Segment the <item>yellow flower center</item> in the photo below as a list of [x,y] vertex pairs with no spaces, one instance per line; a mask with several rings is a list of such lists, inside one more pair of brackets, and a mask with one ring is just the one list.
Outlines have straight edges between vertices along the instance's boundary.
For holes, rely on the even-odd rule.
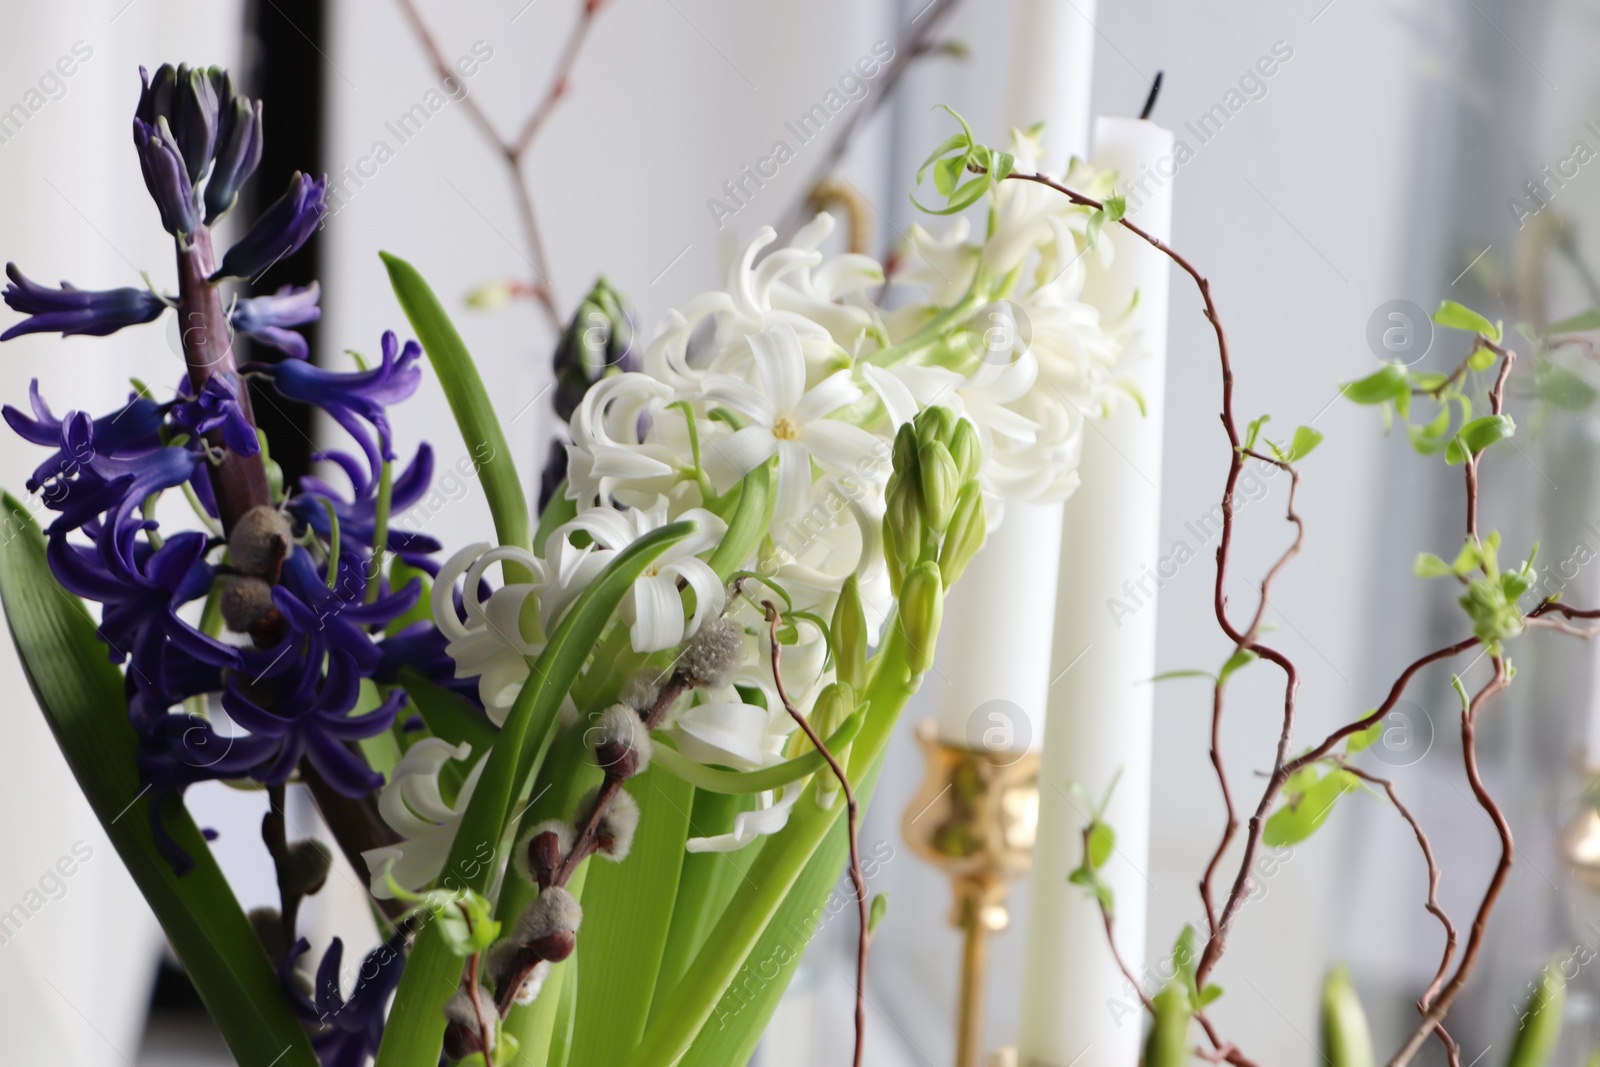
[[796,440],[799,435],[799,429],[795,422],[787,415],[779,415],[775,421],[772,430],[774,437],[780,440]]

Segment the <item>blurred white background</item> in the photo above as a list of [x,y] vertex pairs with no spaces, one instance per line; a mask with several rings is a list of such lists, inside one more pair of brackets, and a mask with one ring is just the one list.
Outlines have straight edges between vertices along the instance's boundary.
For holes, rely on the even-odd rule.
[[[1507,202],[1581,140],[1600,149],[1600,83],[1589,60],[1600,41],[1600,8],[1568,0],[1100,0],[1094,106],[1100,114],[1136,113],[1157,69],[1167,80],[1154,116],[1196,151],[1176,178],[1175,244],[1210,276],[1234,346],[1240,412],[1325,431],[1300,504],[1310,530],[1306,553],[1279,585],[1270,618],[1303,670],[1303,738],[1371,708],[1401,665],[1456,633],[1440,606],[1407,577],[1416,550],[1454,551],[1457,487],[1380,430],[1373,412],[1334,402],[1338,383],[1376,369],[1365,338],[1369,316],[1386,300],[1494,302],[1488,269],[1543,279],[1555,317],[1592,303],[1570,268],[1531,247]],[[607,7],[529,164],[556,290],[565,312],[602,272],[637,304],[646,333],[667,309],[719,283],[731,255],[761,225],[781,219],[809,185],[824,149],[813,142],[720,228],[706,203],[878,43],[901,40],[926,1],[617,0]],[[38,279],[101,287],[171,279],[170,251],[145,198],[127,133],[141,62],[235,62],[248,53],[247,13],[237,2],[114,1],[16,7],[0,40],[0,108],[21,97],[76,40],[94,50],[61,94],[0,145],[0,253]],[[478,282],[531,275],[504,169],[454,102],[402,145],[387,128],[439,82],[393,2],[329,3],[318,74],[328,94],[322,166],[337,175],[386,141],[394,150],[322,230],[323,361],[405,326],[376,255],[388,249],[414,262],[453,305]],[[7,647],[0,655],[9,769],[0,779],[0,908],[19,898],[78,839],[95,851],[66,892],[0,947],[0,1011],[9,1062],[136,1063],[159,934],[74,788]],[[1214,1018],[1262,1064],[1316,1063],[1316,983],[1330,958],[1352,963],[1382,1045],[1399,1033],[1437,957],[1439,934],[1421,908],[1426,883],[1404,826],[1378,802],[1357,797],[1271,874],[1232,940]],[[1547,955],[1586,939],[1589,898],[1571,886],[1553,839],[1578,802],[1573,758],[1588,700],[1587,654],[1558,667],[1540,646],[1524,666],[1540,668],[1486,729],[1486,775],[1506,799],[1523,851],[1483,969],[1455,1026],[1468,1060],[1502,1061],[1522,985]],[[870,1061],[879,1067],[949,1062],[957,953],[944,881],[905,850],[897,826],[922,766],[908,731],[893,751],[863,839],[895,849],[878,882],[895,903],[874,952]],[[1187,527],[1214,507],[1226,467],[1214,346],[1193,288],[1174,279],[1161,544],[1186,541],[1197,556],[1159,594],[1161,668],[1214,667],[1227,653],[1210,619],[1211,551]],[[915,216],[905,194],[915,163],[948,132],[931,105],[947,101],[996,142],[1012,36],[1010,3],[966,0],[944,29],[969,55],[925,59],[858,137],[843,170],[870,202],[875,251],[888,252]],[[1206,757],[1207,705],[1201,688],[1175,681],[1158,690],[1149,933],[1152,960],[1198,910],[1194,885],[1220,831],[1221,805]],[[468,87],[502,131],[512,131],[541,92],[578,6],[575,0],[422,2],[446,56],[483,59]],[[1595,436],[1573,416],[1522,438],[1491,479],[1492,520],[1562,560],[1595,518]],[[1464,794],[1447,693],[1416,691],[1415,720],[1433,739],[1384,757],[1440,848],[1448,909],[1467,916],[1493,861],[1492,829]],[[106,341],[27,337],[0,349],[0,400],[21,405],[33,376],[57,407],[106,408],[123,394],[127,375],[174,381],[181,367],[160,330],[131,330]],[[531,482],[552,431],[545,390],[552,334],[530,303],[491,315],[461,309],[457,319]],[[768,1063],[847,1062],[850,932],[839,922],[821,935],[781,1019],[786,1037]],[[217,849],[251,905],[269,898],[256,798],[211,787],[190,794],[200,822],[222,832]],[[1224,742],[1238,776],[1268,765],[1279,712],[1278,678],[1264,670],[1239,676]],[[444,469],[464,453],[433,381],[399,413],[400,452],[428,437]],[[995,1045],[1014,1034],[1022,934],[1014,928],[997,945],[990,1030]],[[1187,130],[1275,46],[1293,54],[1205,143]],[[1599,179],[1586,167],[1553,200],[1583,250],[1595,250]],[[1283,484],[1245,513],[1238,560],[1259,559],[1283,543]],[[450,547],[481,538],[489,512],[471,485],[428,528]],[[0,438],[0,483],[17,490],[39,457],[11,436]],[[1587,1032],[1584,998],[1576,996],[1570,1056]],[[146,1047],[144,1063],[181,1062]],[[1594,599],[1586,573],[1572,599]],[[1440,346],[1426,367],[1459,358]]]

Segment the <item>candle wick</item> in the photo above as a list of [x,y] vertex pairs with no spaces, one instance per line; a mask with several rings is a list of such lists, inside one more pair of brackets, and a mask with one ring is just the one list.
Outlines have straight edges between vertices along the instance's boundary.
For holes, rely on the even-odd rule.
[[1139,116],[1140,120],[1148,120],[1152,114],[1162,87],[1164,75],[1164,71],[1158,70],[1151,85],[1148,95]]

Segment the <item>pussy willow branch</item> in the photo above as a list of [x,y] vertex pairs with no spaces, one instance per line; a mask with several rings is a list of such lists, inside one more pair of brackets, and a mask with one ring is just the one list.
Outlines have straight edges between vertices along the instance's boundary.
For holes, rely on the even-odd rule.
[[[599,829],[625,779],[607,772],[582,826],[576,828],[572,845],[551,875],[550,886],[565,887],[581,862],[597,851]],[[643,721],[646,732],[652,732],[661,727],[675,702],[694,685],[682,672],[674,672],[662,686]],[[503,1019],[515,1004],[516,994],[538,963],[538,959],[523,960],[502,988],[496,991],[498,1012]]]
[[[540,305],[553,332],[559,336],[563,325],[541,228],[529,186],[526,162],[531,148],[558,104],[566,95],[578,57],[606,0],[581,0],[578,17],[562,49],[548,87],[513,139],[504,137],[471,93],[460,100],[477,127],[501,157],[508,171],[519,216],[528,246],[528,261],[539,280],[529,291]],[[456,77],[440,45],[422,17],[414,0],[397,0],[404,14],[440,77]]]
[[778,632],[781,622],[781,615],[776,605],[768,599],[763,605],[768,624],[771,649],[771,663],[776,691],[787,712],[805,734],[817,752],[821,754],[839,783],[846,801],[850,862],[849,873],[857,898],[859,924],[856,983],[854,1067],[863,1067],[865,1027],[865,988],[871,936],[869,899],[859,852],[859,810],[853,787],[843,766],[827,747],[815,728],[790,700],[782,681]]

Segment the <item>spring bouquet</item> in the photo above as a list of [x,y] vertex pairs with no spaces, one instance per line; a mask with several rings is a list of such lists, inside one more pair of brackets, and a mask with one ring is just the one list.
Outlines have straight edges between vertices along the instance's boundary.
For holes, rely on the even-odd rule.
[[[186,369],[179,383],[133,383],[126,404],[106,414],[54,410],[38,390],[3,415],[15,433],[48,451],[20,497],[7,497],[0,597],[33,688],[71,768],[239,1061],[297,1067],[378,1063],[730,1064],[748,1059],[842,870],[852,870],[862,961],[886,902],[866,894],[854,837],[898,716],[931,664],[945,597],[1012,499],[1060,500],[1072,491],[1083,426],[1118,401],[1137,338],[1079,297],[1086,273],[1114,251],[1102,228],[1121,217],[1109,176],[1075,163],[1069,182],[1098,201],[1005,177],[1032,169],[1037,130],[994,152],[959,134],[926,167],[948,214],[979,208],[981,237],[959,218],[939,237],[914,227],[897,277],[867,256],[823,252],[834,222],[820,214],[783,247],[764,229],[730,268],[725,286],[674,310],[646,344],[622,298],[602,282],[581,305],[555,351],[555,403],[567,431],[534,511],[475,364],[422,275],[399,257],[382,257],[416,342],[385,333],[375,355],[315,359],[297,328],[319,317],[317,286],[246,298],[231,291],[301,247],[323,218],[325,180],[300,174],[219,258],[213,241],[261,156],[261,109],[221,70],[165,66],[145,77],[132,124],[137,159],[177,258],[177,291],[42,286],[11,265],[5,303],[24,316],[4,334],[103,335],[177,314]],[[390,420],[430,371],[444,389],[494,519],[482,543],[449,548],[395,520],[431,488],[433,450],[397,455]],[[280,907],[244,914],[183,803],[188,786],[216,779],[266,793],[262,845],[274,860]],[[344,863],[367,888],[384,940],[360,961],[299,936],[297,910]],[[286,482],[252,413],[260,402],[312,405],[345,440],[320,456],[322,474]],[[339,851],[289,833],[284,797],[297,784],[310,792]],[[241,363],[233,344],[243,334],[258,357]]]

